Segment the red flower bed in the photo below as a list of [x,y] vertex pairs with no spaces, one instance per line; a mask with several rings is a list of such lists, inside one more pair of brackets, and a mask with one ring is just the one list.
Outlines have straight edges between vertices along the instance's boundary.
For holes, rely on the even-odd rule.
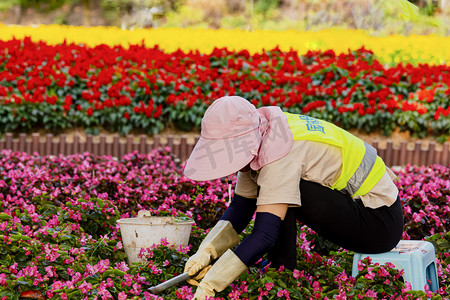
[[445,65],[438,66],[401,64],[390,67],[381,65],[370,50],[363,49],[339,55],[330,50],[323,52],[310,52],[303,56],[294,51],[285,53],[277,49],[252,55],[246,51],[234,52],[223,49],[216,49],[209,55],[193,52],[186,53],[180,50],[173,53],[165,53],[160,49],[134,45],[125,50],[122,46],[111,47],[103,45],[92,48],[81,45],[65,44],[50,46],[43,42],[35,43],[29,39],[0,42],[0,131],[28,131],[33,128],[56,130],[79,126],[89,129],[101,127],[124,134],[134,130],[156,133],[169,124],[188,130],[200,124],[201,117],[211,101],[222,96],[234,94],[243,96],[257,106],[268,105],[277,105],[290,112],[307,114],[337,123],[347,129],[354,128],[366,131],[382,130],[386,135],[398,127],[402,130],[408,130],[419,136],[448,134],[450,127],[450,108],[448,99],[450,94],[450,67]]

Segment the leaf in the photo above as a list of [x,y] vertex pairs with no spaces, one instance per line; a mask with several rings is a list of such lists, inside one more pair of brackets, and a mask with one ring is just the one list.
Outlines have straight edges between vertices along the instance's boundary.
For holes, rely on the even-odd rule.
[[0,220],[3,221],[11,220],[12,218],[12,216],[6,213],[2,212],[0,214]]
[[0,292],[0,296],[2,299],[6,297],[6,299],[11,300],[19,300],[19,295],[8,290],[4,290]]
[[103,278],[104,278],[108,277],[112,275],[113,278],[115,275],[115,270],[111,269],[109,269],[107,270],[106,271],[102,273]]
[[339,289],[334,289],[327,292],[328,297],[329,296],[331,296],[339,294]]
[[285,289],[287,288],[286,284],[283,280],[279,279],[278,278],[277,284],[281,287]]
[[28,287],[30,286],[30,283],[26,282],[28,281],[19,280],[18,279],[17,284]]
[[126,273],[126,272],[116,269],[115,268],[114,273],[117,277],[118,276],[123,277]]

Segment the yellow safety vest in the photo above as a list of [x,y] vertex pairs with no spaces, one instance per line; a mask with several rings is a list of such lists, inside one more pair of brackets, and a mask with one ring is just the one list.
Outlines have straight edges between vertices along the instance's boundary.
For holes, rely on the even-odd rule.
[[342,152],[342,170],[340,176],[331,188],[335,189],[353,196],[367,194],[381,178],[385,172],[386,168],[382,159],[378,156],[375,148],[355,136],[331,123],[300,114],[293,114],[285,112],[294,140],[306,140],[324,143],[339,147]]

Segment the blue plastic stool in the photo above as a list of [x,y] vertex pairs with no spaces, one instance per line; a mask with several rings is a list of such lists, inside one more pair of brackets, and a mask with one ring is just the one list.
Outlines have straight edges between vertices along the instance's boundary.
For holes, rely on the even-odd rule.
[[420,290],[425,291],[425,285],[428,285],[429,289],[434,293],[439,288],[436,265],[435,251],[434,246],[430,242],[415,240],[401,240],[396,247],[389,252],[377,254],[369,254],[355,253],[353,260],[352,271],[352,277],[356,277],[358,273],[358,261],[368,257],[372,258],[372,263],[384,264],[388,262],[392,263],[398,270],[404,270],[403,280],[411,283],[412,290]]

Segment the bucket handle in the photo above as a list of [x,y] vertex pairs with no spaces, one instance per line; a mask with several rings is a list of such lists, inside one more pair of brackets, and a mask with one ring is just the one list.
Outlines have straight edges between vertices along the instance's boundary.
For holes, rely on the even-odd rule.
[[[137,218],[148,218],[152,217],[151,214],[151,212],[147,210],[140,210],[138,213]],[[167,224],[174,224],[175,221],[173,217],[165,217]]]
[[138,216],[136,217],[140,218],[151,217],[151,215],[150,211],[146,210],[141,210],[138,212]]

